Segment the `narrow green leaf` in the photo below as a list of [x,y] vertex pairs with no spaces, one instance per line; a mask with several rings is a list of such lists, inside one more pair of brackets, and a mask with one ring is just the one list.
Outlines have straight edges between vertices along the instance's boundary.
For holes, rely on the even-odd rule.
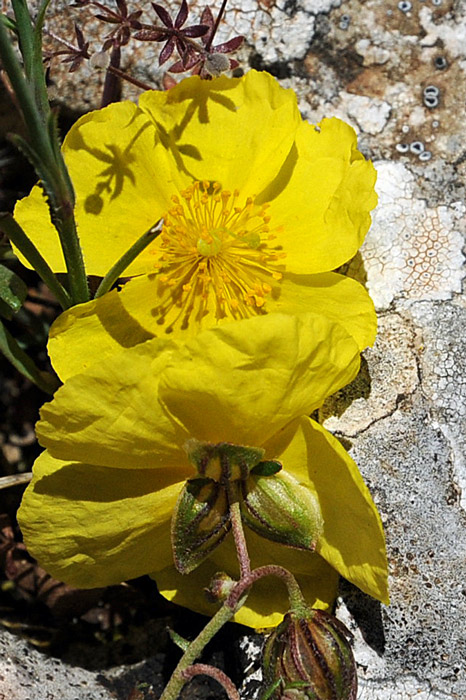
[[68,293],[60,283],[48,264],[36,247],[25,233],[21,227],[9,213],[0,213],[0,228],[24,256],[41,278],[55,296],[63,309],[67,309],[72,305],[70,297]]
[[26,0],[12,0],[12,4],[15,15],[20,49],[23,59],[27,79],[31,78],[33,67],[33,27],[32,22],[27,5]]
[[23,154],[29,161],[34,168],[42,184],[47,195],[55,205],[56,203],[56,194],[53,179],[47,166],[39,153],[23,138],[17,134],[10,134],[9,139]]
[[118,279],[123,276],[123,273],[139,254],[161,233],[162,227],[162,219],[160,219],[131,246],[112,267],[102,280],[95,294],[95,298],[100,297],[109,291]]
[[[36,19],[33,35],[32,55],[33,61],[30,79],[33,84],[38,107],[46,120],[50,114],[50,107],[48,97],[43,59],[42,32],[46,12],[51,0],[43,0],[39,8]],[[51,138],[52,149],[54,146],[54,142]]]
[[26,298],[27,294],[27,287],[23,280],[11,270],[3,265],[0,265],[0,315],[10,320],[14,314],[20,309]]
[[17,33],[17,29],[16,22],[10,18],[3,14],[0,14],[0,22],[8,29],[16,33]]
[[46,393],[53,394],[60,384],[58,379],[50,373],[44,372],[37,367],[34,362],[20,346],[16,340],[6,328],[0,320],[0,350],[16,369]]
[[169,635],[171,639],[183,652],[187,650],[191,642],[180,635],[168,626],[167,630]]

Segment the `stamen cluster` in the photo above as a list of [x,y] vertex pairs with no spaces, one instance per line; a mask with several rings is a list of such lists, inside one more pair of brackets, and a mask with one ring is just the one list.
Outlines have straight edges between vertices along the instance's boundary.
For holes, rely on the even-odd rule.
[[219,182],[197,182],[172,198],[174,205],[164,218],[165,223],[161,236],[162,253],[158,265],[160,272],[160,283],[170,289],[172,302],[186,310],[192,306],[195,301],[207,304],[210,294],[225,315],[230,314],[239,318],[247,317],[264,306],[267,297],[272,291],[272,283],[281,279],[283,266],[279,263],[287,255],[278,246],[272,247],[276,235],[269,225],[268,204],[256,205],[254,196],[249,196],[241,207],[238,190],[223,190]]

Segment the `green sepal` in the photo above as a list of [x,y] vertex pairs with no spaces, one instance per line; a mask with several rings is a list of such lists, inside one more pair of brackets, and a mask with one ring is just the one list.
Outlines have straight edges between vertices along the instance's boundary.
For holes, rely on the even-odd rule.
[[260,462],[251,470],[251,475],[262,476],[271,476],[279,472],[282,468],[282,464],[277,460],[269,460]]
[[221,543],[231,528],[228,500],[226,490],[218,483],[210,479],[201,478],[190,480],[186,483],[181,492],[174,510],[171,523],[171,533],[174,564],[178,571],[183,574],[190,573]]
[[241,515],[244,523],[259,535],[267,539],[292,547],[313,551],[315,547],[322,530],[322,518],[320,509],[317,499],[311,491],[287,474],[281,474],[277,476],[262,476],[252,475],[242,485],[243,497],[240,503]]
[[22,307],[27,295],[27,286],[19,276],[11,270],[3,265],[0,265],[0,315],[7,319],[11,319],[14,314]]
[[197,470],[199,475],[216,481],[223,484],[233,481],[246,479],[252,470],[263,458],[265,451],[261,448],[238,445],[225,442],[214,444],[191,439],[185,445],[189,460]]

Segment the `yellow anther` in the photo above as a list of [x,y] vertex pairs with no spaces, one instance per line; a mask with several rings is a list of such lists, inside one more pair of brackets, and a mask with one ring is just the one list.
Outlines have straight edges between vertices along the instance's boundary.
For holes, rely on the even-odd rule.
[[271,217],[265,212],[269,205],[255,205],[256,194],[241,200],[239,190],[222,190],[221,182],[204,180],[195,182],[181,193],[172,197],[173,206],[169,210],[160,240],[160,252],[157,264],[161,269],[160,282],[166,286],[179,312],[179,319],[196,314],[196,301],[204,306],[204,302],[215,300],[222,317],[234,313],[234,318],[244,318],[252,315],[265,305],[267,296],[272,290],[271,281],[282,279],[282,272],[277,269],[277,262],[285,254],[269,248],[269,242],[276,238],[276,228],[270,232],[269,225]]

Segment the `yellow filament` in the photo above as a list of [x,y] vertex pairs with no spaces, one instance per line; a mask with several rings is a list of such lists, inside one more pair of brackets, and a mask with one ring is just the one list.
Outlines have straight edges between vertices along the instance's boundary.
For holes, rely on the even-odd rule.
[[248,317],[263,310],[267,295],[272,292],[272,284],[281,279],[283,266],[282,261],[286,254],[273,241],[277,238],[270,226],[270,217],[267,212],[268,205],[256,205],[253,197],[248,197],[242,207],[239,201],[239,192],[223,190],[218,182],[195,182],[178,196],[172,196],[173,205],[164,219],[164,226],[161,236],[162,253],[159,259],[160,283],[170,290],[173,304],[180,308],[180,314],[201,313],[201,307],[206,305],[208,299],[214,300],[218,317],[231,315],[235,318]]

